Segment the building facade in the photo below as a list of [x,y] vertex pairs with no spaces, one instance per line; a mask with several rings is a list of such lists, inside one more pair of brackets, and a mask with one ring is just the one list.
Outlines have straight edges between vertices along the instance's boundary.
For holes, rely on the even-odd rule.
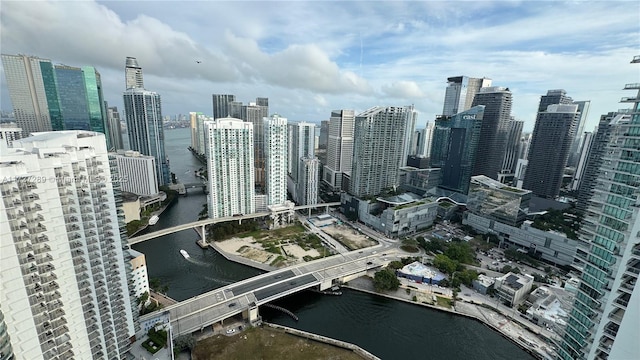
[[413,113],[406,107],[383,107],[377,106],[367,110],[355,117],[355,123],[353,157],[349,192],[358,197],[362,197],[378,195],[383,189],[392,188],[399,185],[399,169],[406,160],[403,156],[405,152],[406,129]]
[[227,217],[239,214],[250,214],[255,212],[255,183],[253,153],[253,124],[234,118],[220,118],[215,120],[205,122],[205,127],[207,134],[205,147],[206,151],[209,194],[207,198],[209,218]]
[[144,88],[144,85],[142,69],[139,65],[135,57],[127,57],[125,61],[125,89],[138,88]]
[[472,104],[475,96],[480,90],[482,88],[491,86],[493,80],[486,78],[470,78],[466,76],[457,76],[447,78],[447,84],[442,115],[445,116],[451,116],[469,109],[473,106]]
[[298,205],[312,205],[318,203],[319,175],[320,161],[316,158],[301,157],[299,161],[298,172],[299,173],[296,190],[297,195],[295,200]]
[[132,249],[128,249],[127,251],[131,260],[130,261],[132,269],[131,281],[133,285],[133,292],[130,294],[137,299],[141,297],[144,293],[149,293],[150,290],[145,255],[139,252]]
[[23,132],[23,138],[34,132],[52,131],[52,129],[47,100],[41,67],[41,63],[51,64],[51,60],[25,55],[14,55],[2,54],[1,56],[9,93],[13,108],[17,125]]
[[130,269],[123,249],[127,243],[119,229],[120,222],[115,194],[118,190],[110,180],[112,174],[104,135],[94,132],[72,131],[42,133],[17,141],[9,152],[0,159],[3,175],[0,187],[3,199],[0,203],[0,225],[3,235],[0,239],[2,269],[0,283],[3,290],[0,294],[6,329],[14,354],[27,359],[72,358],[86,359],[125,358],[131,344],[130,339],[135,333],[134,320],[129,292]]
[[122,136],[121,119],[117,107],[109,107],[107,102],[105,100],[104,105],[106,109],[107,115],[107,123],[106,125],[107,129],[106,134],[109,140],[106,142],[111,145],[109,148],[110,151],[119,150],[124,150],[124,144]]
[[156,171],[156,161],[154,157],[143,155],[135,151],[120,151],[120,152],[112,155],[116,160],[118,171],[121,190],[127,192],[143,196],[152,196],[159,193],[157,176]]
[[351,172],[353,153],[354,132],[355,124],[355,112],[352,110],[336,110],[331,113],[329,123],[327,149],[327,158],[323,173],[323,181],[329,185],[334,190],[342,188],[342,174]]
[[[604,152],[592,196],[589,200],[580,234],[581,243],[578,248],[577,259],[580,263],[581,277],[577,293],[559,351],[561,359],[631,359],[636,357],[640,349],[638,345],[638,328],[640,316],[640,291],[637,285],[640,272],[640,196],[640,147],[640,85],[636,82],[625,85],[625,89],[634,91],[633,96],[623,97],[620,102],[633,104],[626,117],[615,117],[611,124],[611,133]],[[632,64],[640,64],[640,55],[633,58]]]
[[472,177],[468,194],[467,207],[473,213],[499,221],[503,223],[515,226],[519,225],[525,218],[527,214],[532,193],[528,190],[519,189],[508,186],[485,176],[480,175]]
[[265,191],[268,201],[268,205],[275,205],[284,204],[287,199],[287,182],[288,152],[287,119],[277,114],[274,114],[269,117],[265,118],[263,127],[264,131],[265,167]]
[[130,88],[123,93],[123,98],[125,109],[126,120],[129,143],[129,147],[133,150],[145,155],[152,156],[156,159],[156,172],[159,185],[165,185],[171,182],[169,166],[169,161],[166,155],[164,140],[164,129],[162,119],[161,98],[159,94],[140,88]]
[[500,87],[483,87],[475,96],[473,102],[473,106],[481,105],[485,106],[480,134],[480,140],[477,148],[474,169],[471,175],[484,175],[496,180],[501,171],[504,157],[506,150],[509,128],[509,122],[511,119],[512,95],[508,88]]
[[15,124],[0,124],[0,140],[6,143],[7,147],[11,147],[14,141],[22,138],[22,133],[23,133],[21,128],[15,126]]
[[480,105],[452,116],[443,116],[436,120],[431,155],[431,167],[440,168],[442,175],[440,187],[450,190],[466,194],[469,188],[469,184],[476,158],[477,149],[479,145],[485,106]]
[[530,274],[518,275],[510,272],[495,279],[494,287],[496,291],[496,294],[501,301],[508,306],[512,307],[524,301],[531,291],[534,278]]
[[563,174],[568,160],[569,154],[575,135],[576,125],[580,115],[577,105],[571,104],[562,105],[553,104],[548,106],[546,110],[538,113],[529,152],[527,171],[524,179],[523,188],[531,190],[537,196],[552,199],[558,196],[562,183]]

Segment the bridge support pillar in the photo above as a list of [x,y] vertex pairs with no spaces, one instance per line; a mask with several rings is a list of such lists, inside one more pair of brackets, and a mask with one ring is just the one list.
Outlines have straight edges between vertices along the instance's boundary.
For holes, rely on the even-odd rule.
[[311,217],[311,208],[309,208],[308,211],[308,217]]
[[326,206],[325,209],[325,214],[328,214],[329,212],[329,206]]
[[250,306],[248,310],[248,317],[247,319],[251,325],[259,321],[260,319],[258,308],[257,304],[252,306]]
[[201,240],[203,244],[206,244],[206,225],[202,225],[201,230]]

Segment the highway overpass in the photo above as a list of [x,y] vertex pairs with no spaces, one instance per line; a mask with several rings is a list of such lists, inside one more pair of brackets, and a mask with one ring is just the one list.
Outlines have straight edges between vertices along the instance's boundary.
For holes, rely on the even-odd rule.
[[[240,216],[226,217],[211,219],[206,219],[168,228],[142,235],[129,238],[127,244],[132,245],[159,237],[173,233],[199,227],[203,227],[207,225],[231,221],[238,221],[269,216],[271,212],[261,212],[259,213],[248,214]],[[341,202],[334,202],[332,203],[323,203],[311,205],[295,206],[294,211],[306,209],[339,206]]]
[[383,265],[383,261],[375,248],[370,248],[316,260],[273,271],[244,280],[177,303],[155,312],[140,317],[141,328],[147,329],[159,322],[171,324],[173,336],[178,336],[202,330],[206,327],[241,313],[243,317],[251,322],[259,321],[258,306],[305,289],[314,288],[325,290],[337,283],[344,282],[363,275],[367,270]]

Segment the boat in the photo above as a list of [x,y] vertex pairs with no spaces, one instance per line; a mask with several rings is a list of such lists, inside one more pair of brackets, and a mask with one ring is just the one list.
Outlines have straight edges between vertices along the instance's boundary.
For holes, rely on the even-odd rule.
[[190,257],[190,256],[187,251],[186,251],[182,249],[181,248],[180,252],[182,256],[186,259],[189,259]]
[[154,225],[159,221],[159,217],[157,215],[153,215],[149,220],[149,223],[148,224],[152,226],[153,225]]

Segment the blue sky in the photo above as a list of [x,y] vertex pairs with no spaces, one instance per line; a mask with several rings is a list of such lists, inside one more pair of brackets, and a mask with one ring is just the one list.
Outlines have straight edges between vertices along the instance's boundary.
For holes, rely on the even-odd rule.
[[[494,85],[510,87],[514,101],[512,115],[525,122],[525,130],[533,130],[539,97],[549,89],[563,88],[576,100],[592,100],[587,129],[591,130],[601,114],[627,106],[617,103],[626,93],[622,90],[624,83],[640,82],[640,67],[628,64],[632,57],[640,53],[640,5],[633,1],[484,1],[408,2],[354,1],[227,2],[211,1],[69,1],[55,2],[1,1],[0,22],[2,52],[30,54],[73,66],[94,65],[102,75],[105,98],[112,105],[121,106],[124,87],[124,61],[126,56],[137,57],[145,75],[145,87],[162,95],[164,115],[198,111],[211,114],[211,93],[232,93],[245,103],[259,97],[270,97],[270,112],[277,112],[293,121],[319,121],[327,119],[333,109],[354,109],[359,112],[376,105],[395,106],[414,104],[419,112],[418,124],[422,126],[441,112],[447,77],[461,75],[492,78]],[[0,108],[10,111],[11,107],[3,73],[0,82]]]

